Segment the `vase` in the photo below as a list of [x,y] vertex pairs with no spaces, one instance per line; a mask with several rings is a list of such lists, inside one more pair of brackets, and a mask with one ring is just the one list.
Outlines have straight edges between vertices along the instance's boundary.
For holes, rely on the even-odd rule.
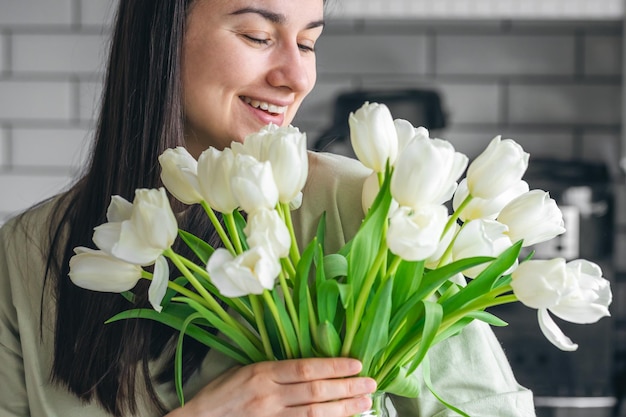
[[371,409],[358,415],[353,417],[390,417],[391,415],[388,408],[387,401],[387,393],[382,391],[377,391],[371,395],[372,401],[372,405]]

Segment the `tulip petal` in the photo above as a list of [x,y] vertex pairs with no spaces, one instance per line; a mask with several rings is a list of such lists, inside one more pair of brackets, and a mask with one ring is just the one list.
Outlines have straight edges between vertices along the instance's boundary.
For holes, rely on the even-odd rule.
[[122,223],[118,222],[111,223],[105,223],[94,228],[93,241],[98,248],[112,255],[113,255],[113,248],[120,237],[121,233]]
[[118,260],[103,251],[98,251],[83,247],[79,247],[75,249],[76,254],[69,260],[70,270],[69,276],[72,282],[79,287],[94,291],[118,293],[132,289],[140,278],[142,270],[139,266]]
[[113,195],[107,210],[107,214],[106,214],[108,222],[121,222],[130,219],[132,212],[133,208],[133,204],[122,197],[118,195]]
[[145,244],[140,235],[137,231],[133,223],[129,221],[121,222],[121,230],[119,238],[111,250],[112,255],[124,261],[140,265],[151,265],[163,251],[163,249],[151,247]]
[[538,320],[540,328],[545,337],[555,346],[564,351],[577,351],[578,345],[572,342],[561,330],[550,316],[546,309],[538,309]]
[[161,303],[167,291],[169,279],[169,267],[167,261],[164,256],[160,255],[157,259],[154,267],[153,278],[150,284],[148,292],[148,298],[150,303],[157,312],[161,312],[162,308]]

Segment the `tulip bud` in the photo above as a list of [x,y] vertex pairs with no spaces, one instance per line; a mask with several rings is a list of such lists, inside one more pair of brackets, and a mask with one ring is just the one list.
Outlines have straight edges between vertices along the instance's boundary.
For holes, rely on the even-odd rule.
[[235,152],[245,153],[254,157],[261,162],[269,161],[272,166],[272,173],[278,189],[280,203],[290,203],[304,187],[308,173],[308,160],[306,134],[300,132],[298,128],[291,126],[281,127],[271,124],[246,137],[243,145],[238,145]]
[[441,236],[448,218],[447,207],[440,205],[436,206],[423,206],[413,209],[406,207],[401,207],[391,215],[389,227],[387,234],[387,243],[391,252],[408,261],[418,261],[426,259],[430,256],[437,250]]
[[271,290],[281,268],[279,261],[264,248],[260,246],[246,251],[235,258],[225,248],[218,248],[209,259],[206,267],[211,280],[221,294],[227,297],[239,297],[251,294],[262,294],[265,289]]
[[[93,242],[101,249],[121,260],[140,265],[148,265],[154,263],[164,250],[170,248],[177,236],[178,230],[177,222],[171,208],[164,188],[157,189],[137,189],[132,206],[132,211],[128,219],[118,222],[109,222],[94,228]],[[120,204],[121,197],[117,197],[109,207],[108,214],[109,218],[117,218],[121,219],[128,215],[128,204]],[[120,208],[124,213],[116,212]]]
[[469,166],[467,173],[468,186],[471,196],[486,199],[492,199],[506,191],[509,188],[520,181],[527,168],[528,164],[529,154],[523,151],[522,147],[511,139],[501,140],[501,136],[497,136],[490,143],[483,153],[478,156]]
[[358,159],[367,167],[372,169],[377,172],[384,172],[388,160],[393,165],[397,156],[398,144],[398,140],[396,130],[393,119],[389,110],[386,105],[377,103],[366,103],[354,113],[350,113],[349,120],[351,144]]
[[244,230],[249,247],[265,246],[275,257],[283,258],[288,256],[291,245],[291,237],[287,227],[276,210],[261,209],[255,211],[248,216],[247,220],[247,224]]
[[502,210],[498,216],[498,221],[507,225],[509,229],[507,233],[513,242],[523,239],[523,246],[528,246],[549,240],[565,232],[564,222],[562,214],[555,201],[549,197],[548,193],[542,190],[533,190],[519,196],[507,204]]
[[199,190],[199,184],[197,176],[197,162],[184,147],[177,147],[174,149],[167,149],[160,155],[158,159],[162,169],[161,176],[161,180],[169,192],[180,201],[186,204],[196,204],[203,200]]
[[241,208],[249,214],[261,209],[274,209],[278,202],[278,190],[273,176],[271,164],[267,161],[261,162],[248,155],[237,155],[235,158],[235,163],[233,167],[231,182],[231,188],[236,200]]
[[608,308],[612,300],[612,296],[609,281],[602,277],[602,272],[599,266],[586,260],[575,260],[566,264],[564,259],[558,258],[551,260],[530,260],[519,265],[513,272],[511,286],[517,298],[527,306],[538,309],[538,319],[540,327],[543,333],[550,342],[562,350],[569,351],[576,350],[578,346],[565,335],[550,316],[548,310],[564,320],[580,324],[593,323],[606,316],[610,316]]
[[422,127],[415,128],[409,121],[402,119],[395,119],[394,122],[398,139],[398,154],[401,154],[404,149],[412,139],[416,137],[420,137],[425,139],[429,139],[429,132],[426,128]]
[[74,284],[82,288],[94,291],[120,293],[132,289],[141,278],[142,269],[140,266],[123,261],[116,258],[101,250],[94,250],[83,247],[74,248],[75,254],[70,260],[69,264],[70,268],[69,277]]
[[222,151],[210,147],[201,154],[198,160],[198,176],[200,191],[204,199],[211,208],[221,213],[230,214],[238,205],[232,192],[231,185],[232,172],[235,158],[231,148],[226,148]]
[[407,145],[397,160],[391,181],[391,194],[400,206],[412,207],[414,208],[425,205],[439,205],[444,203],[452,197],[457,186],[456,182],[464,170],[467,164],[467,157],[460,153],[456,152],[450,143],[439,139],[429,139],[417,136]]

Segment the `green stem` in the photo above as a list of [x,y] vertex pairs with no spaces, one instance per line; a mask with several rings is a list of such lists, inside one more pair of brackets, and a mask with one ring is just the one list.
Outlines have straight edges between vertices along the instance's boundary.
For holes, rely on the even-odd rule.
[[299,321],[298,315],[293,301],[292,295],[286,281],[285,275],[282,270],[279,274],[279,280],[281,288],[283,293],[283,297],[293,324],[296,334],[298,340],[300,340],[300,330],[298,325]]
[[286,355],[288,359],[294,358],[294,356],[287,336],[281,322],[279,313],[272,297],[268,290],[264,290],[263,295],[264,300],[274,319],[284,345]]
[[351,321],[347,325],[346,333],[341,353],[341,356],[348,356],[364,311],[367,300],[376,277],[382,264],[386,257],[387,251],[386,242],[383,236],[380,248],[373,265],[366,277],[361,288],[355,305],[354,314]]
[[[170,288],[182,295],[191,299],[197,302],[206,307],[209,307],[209,304],[205,300],[205,299],[200,296],[192,291],[172,281],[168,281],[168,288]],[[153,274],[149,272],[144,270],[142,273],[142,278],[146,279],[151,281],[153,278]]]
[[215,214],[214,210],[210,207],[206,201],[202,200],[201,204],[208,216],[216,230],[226,248],[231,252],[231,254],[235,255],[235,250],[222,225]]
[[293,265],[298,265],[301,256],[298,247],[292,220],[290,208],[288,203],[279,203],[278,208],[281,215],[289,231],[291,239],[290,255],[291,261]]
[[229,232],[235,247],[236,253],[239,254],[243,253],[243,249],[239,235],[234,217],[232,213],[228,214],[224,214],[225,223],[227,228]]
[[259,299],[259,296],[251,294],[249,297],[252,308],[256,321],[259,334],[260,335],[267,360],[274,360],[275,358],[273,353],[272,348],[265,324],[264,319],[263,308]]

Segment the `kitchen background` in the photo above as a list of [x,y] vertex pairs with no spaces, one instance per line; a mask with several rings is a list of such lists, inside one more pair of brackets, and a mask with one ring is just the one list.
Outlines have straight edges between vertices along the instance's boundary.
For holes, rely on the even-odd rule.
[[[523,308],[502,309],[501,313],[513,326],[497,330],[520,381],[536,390],[539,417],[581,417],[626,416],[626,406],[619,405],[626,389],[626,188],[620,160],[626,149],[622,138],[623,26],[624,7],[621,0],[527,0],[523,1],[491,0],[346,0],[338,2],[318,46],[318,85],[303,106],[294,124],[307,132],[310,145],[344,153],[350,150],[332,116],[347,109],[335,104],[337,94],[357,91],[388,101],[394,114],[430,127],[432,135],[450,140],[458,150],[474,158],[496,134],[516,139],[532,155],[527,179],[532,187],[548,189],[564,208],[569,231],[556,245],[536,248],[539,256],[587,257],[600,263],[613,284],[612,317],[590,326],[562,326],[580,346],[576,353],[561,353],[542,339],[533,313]],[[17,212],[63,188],[77,174],[88,150],[101,84],[103,65],[115,0],[0,0],[0,224]]]

